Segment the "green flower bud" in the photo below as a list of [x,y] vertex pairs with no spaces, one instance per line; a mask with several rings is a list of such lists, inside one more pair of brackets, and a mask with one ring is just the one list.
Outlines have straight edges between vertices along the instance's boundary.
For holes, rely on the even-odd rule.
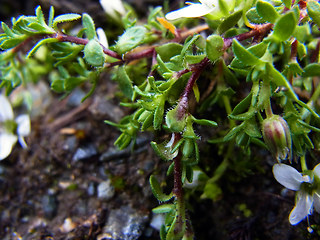
[[290,130],[288,125],[286,121],[281,117],[277,115],[273,115],[272,117],[265,119],[262,123],[262,131],[264,140],[269,150],[274,156],[277,160],[278,161],[284,160],[287,158],[291,159],[292,144]]

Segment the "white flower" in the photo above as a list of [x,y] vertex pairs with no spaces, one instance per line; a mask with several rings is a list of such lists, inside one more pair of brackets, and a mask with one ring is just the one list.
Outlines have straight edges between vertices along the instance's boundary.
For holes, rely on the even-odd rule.
[[24,114],[19,116],[14,120],[14,116],[12,108],[10,103],[6,97],[0,94],[0,107],[1,105],[0,112],[0,160],[5,159],[11,152],[12,148],[18,140],[23,149],[27,147],[27,146],[24,140],[25,136],[29,135],[30,131],[30,119],[28,115]]
[[107,37],[103,29],[101,28],[97,28],[96,30],[99,42],[106,48],[110,47],[109,46],[108,42]]
[[116,19],[118,19],[118,15],[119,13],[122,17],[123,16],[126,14],[126,11],[121,0],[100,0],[100,3],[105,12],[113,18]]
[[[206,15],[210,13],[220,15],[216,17],[221,17],[220,11],[221,11],[219,4],[219,0],[198,0],[201,2],[199,3],[186,2],[187,6],[183,8],[168,13],[165,17],[169,20],[174,20],[180,18],[186,17],[187,18],[193,18],[200,17]],[[225,2],[228,6],[228,10],[232,10],[234,8],[235,2],[234,0],[225,0]]]
[[282,163],[273,165],[273,173],[276,180],[285,187],[291,190],[297,191],[296,202],[295,206],[291,212],[289,216],[289,222],[293,225],[297,224],[309,215],[312,214],[313,208],[314,207],[316,211],[320,213],[320,195],[315,182],[315,178],[320,178],[320,163],[311,171],[310,175],[303,175],[294,168],[288,165]]

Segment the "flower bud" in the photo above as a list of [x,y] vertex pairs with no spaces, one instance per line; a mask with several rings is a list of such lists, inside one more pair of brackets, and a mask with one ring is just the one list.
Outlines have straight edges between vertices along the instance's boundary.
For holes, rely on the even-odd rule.
[[278,161],[284,160],[289,157],[290,162],[291,160],[291,148],[292,143],[291,139],[290,130],[288,125],[286,121],[281,117],[277,115],[273,115],[272,117],[265,119],[262,123],[262,131],[264,140],[269,150],[274,156],[277,160]]

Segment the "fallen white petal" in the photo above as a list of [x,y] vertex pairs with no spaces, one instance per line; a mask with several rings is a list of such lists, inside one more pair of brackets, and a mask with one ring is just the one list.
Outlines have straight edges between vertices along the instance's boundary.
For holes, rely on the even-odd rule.
[[6,97],[1,94],[0,95],[0,122],[3,122],[7,120],[12,120],[14,117],[13,111],[11,105],[9,101]]
[[311,214],[312,210],[313,199],[312,196],[311,196],[306,193],[302,192],[303,193],[299,192],[298,191],[296,204],[295,206],[291,212],[289,216],[289,221],[292,225],[296,225],[297,224],[310,214]]
[[19,115],[15,120],[18,126],[17,127],[17,132],[18,136],[28,136],[30,134],[31,128],[30,118],[29,115],[25,114],[21,115]]
[[300,186],[303,181],[304,183],[306,179],[304,179],[301,173],[300,173],[294,168],[288,165],[284,164],[275,164],[273,167],[273,173],[276,180],[285,187],[291,190],[295,190],[296,191],[300,189]]
[[175,11],[169,12],[169,13],[165,15],[166,19],[171,20],[173,20],[184,17],[190,18],[194,18],[203,16],[207,14],[208,14],[214,10],[214,6],[210,7],[205,4],[195,3],[190,5]]
[[12,148],[17,141],[17,136],[10,134],[9,134],[5,132],[0,132],[0,160],[2,160],[9,156],[12,150]]
[[320,178],[320,164],[318,164],[314,167],[313,172],[316,176],[317,175],[318,178]]
[[313,196],[314,206],[315,210],[319,213],[320,213],[320,193],[316,192],[315,192]]

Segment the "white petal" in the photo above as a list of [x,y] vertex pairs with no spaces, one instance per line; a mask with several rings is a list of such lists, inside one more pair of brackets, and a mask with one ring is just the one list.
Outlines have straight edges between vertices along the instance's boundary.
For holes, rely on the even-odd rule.
[[314,174],[318,176],[319,179],[320,177],[320,164],[318,164],[314,167],[313,172]]
[[169,12],[165,17],[169,20],[173,20],[184,17],[191,18],[200,17],[205,15],[208,14],[214,10],[214,6],[210,7],[204,4],[196,3],[188,6],[175,11]]
[[279,163],[281,164],[275,164],[273,167],[273,173],[276,180],[285,187],[292,190],[299,190],[300,188],[301,183],[305,181],[301,173],[300,173],[294,168],[288,165]]
[[13,119],[14,117],[13,111],[11,105],[9,101],[6,97],[1,94],[0,95],[0,122],[4,122],[4,121]]
[[26,149],[28,147],[23,137],[19,136],[18,135],[18,140],[22,148]]
[[313,197],[303,192],[298,192],[297,197],[296,204],[289,216],[289,220],[292,225],[296,225],[297,224],[310,214],[311,214],[313,201]]
[[122,16],[126,14],[126,12],[121,0],[100,0],[100,3],[105,12],[113,17],[117,18],[116,12],[120,13]]
[[97,34],[100,44],[101,44],[106,48],[108,48],[109,47],[107,38],[105,33],[103,29],[101,28],[97,28],[96,30]]
[[320,213],[320,197],[319,193],[315,192],[313,196],[314,206],[315,210],[319,213]]
[[15,120],[18,126],[17,127],[17,132],[18,136],[26,136],[30,134],[31,128],[30,119],[29,115],[25,114],[18,116]]
[[11,152],[12,148],[17,141],[17,136],[3,132],[1,133],[0,134],[0,160],[2,160],[6,158]]

